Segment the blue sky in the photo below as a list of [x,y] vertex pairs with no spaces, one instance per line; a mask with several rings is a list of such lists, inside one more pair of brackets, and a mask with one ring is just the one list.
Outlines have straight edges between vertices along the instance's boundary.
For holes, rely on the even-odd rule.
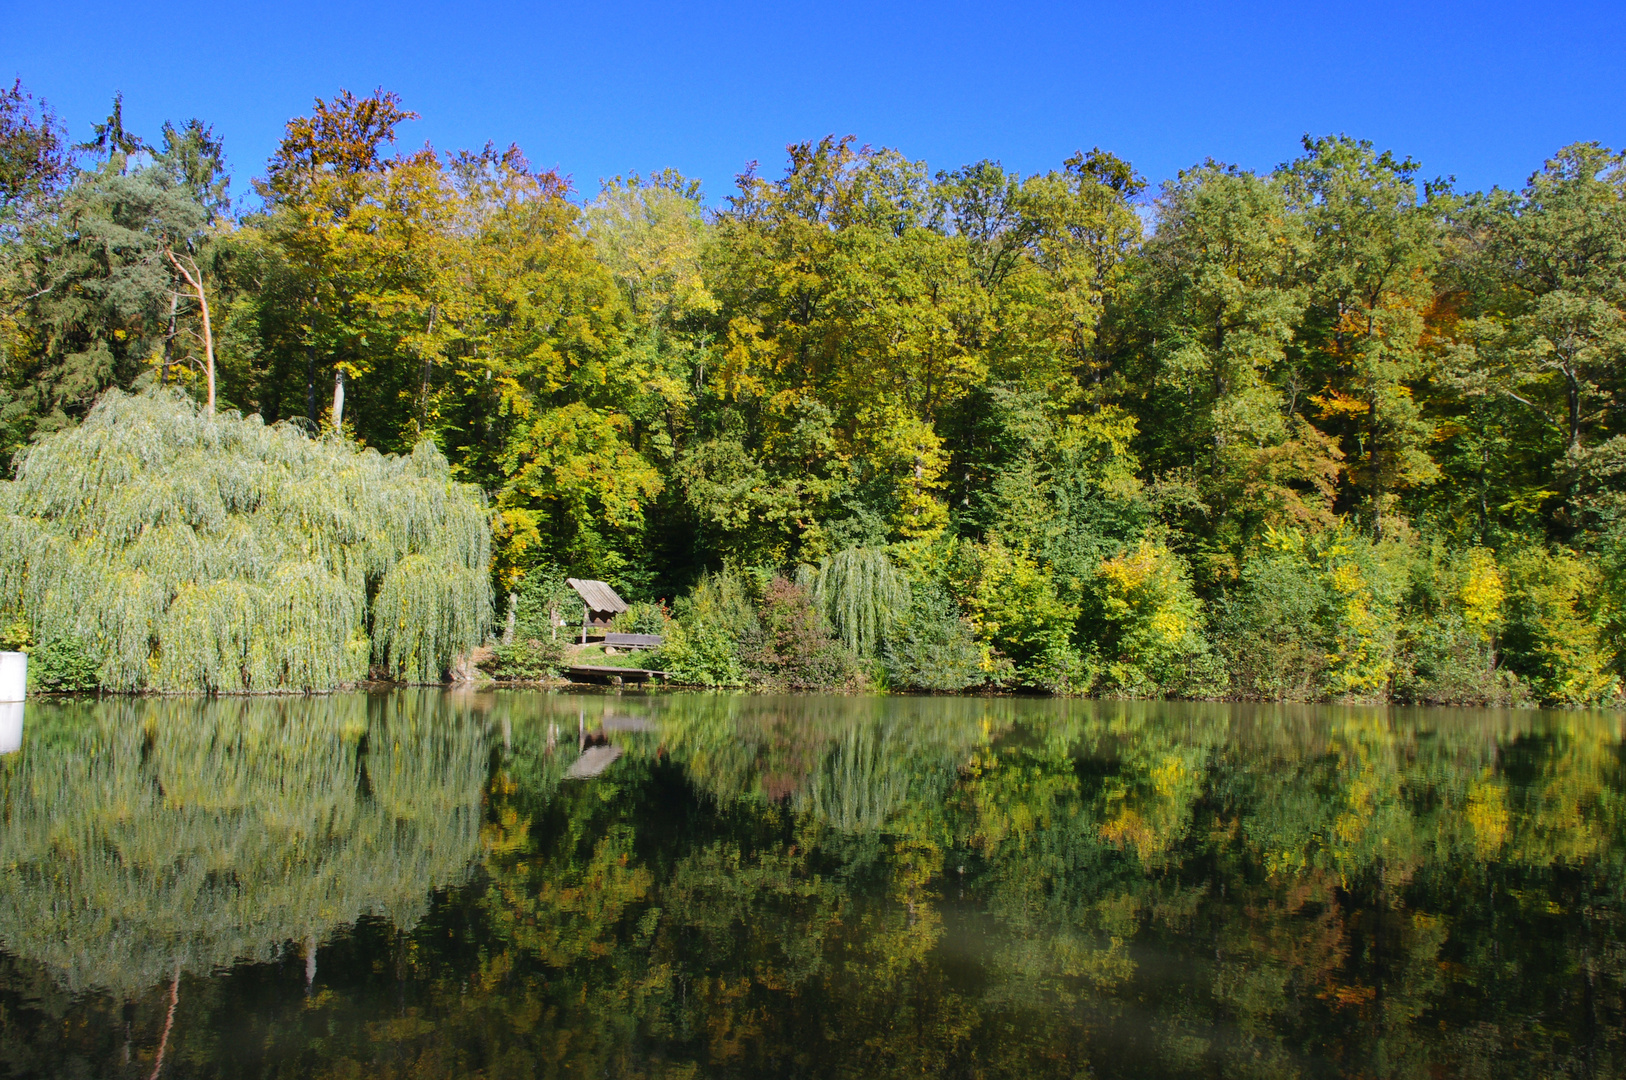
[[1626,3],[1616,3],[982,4],[823,3],[371,4],[288,3],[272,5],[0,0],[0,71],[49,100],[79,139],[122,89],[131,128],[152,135],[164,119],[204,118],[224,136],[239,195],[261,170],[287,120],[338,89],[392,88],[423,118],[403,129],[406,141],[446,149],[518,142],[536,165],[557,167],[591,195],[602,177],[669,166],[702,179],[715,202],[749,159],[777,173],[786,142],[848,132],[944,169],[988,156],[1027,173],[1052,168],[1075,150],[1099,145],[1129,159],[1154,183],[1208,156],[1263,170],[1295,155],[1301,134],[1347,132],[1418,159],[1426,176],[1455,174],[1461,187],[1517,186],[1557,147],[1579,139],[1626,145]]

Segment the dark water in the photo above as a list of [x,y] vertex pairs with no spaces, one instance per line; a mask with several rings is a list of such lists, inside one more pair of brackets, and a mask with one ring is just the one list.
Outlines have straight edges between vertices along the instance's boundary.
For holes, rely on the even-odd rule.
[[22,750],[0,760],[0,1075],[81,1077],[1141,1077],[1619,1076],[1626,1072],[1626,791],[1620,714],[1424,711],[994,700],[412,693],[282,701],[29,703]]

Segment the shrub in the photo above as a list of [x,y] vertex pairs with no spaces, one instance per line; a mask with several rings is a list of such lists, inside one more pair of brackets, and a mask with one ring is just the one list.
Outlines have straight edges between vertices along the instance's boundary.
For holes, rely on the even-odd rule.
[[687,625],[704,624],[722,630],[737,640],[757,631],[756,593],[745,575],[730,569],[703,577],[691,595],[680,600],[675,607],[675,616]]
[[682,623],[672,622],[656,662],[665,670],[672,681],[680,684],[719,687],[739,686],[745,683],[745,671],[739,657],[735,639],[723,628],[714,624],[700,623],[685,627]]
[[1385,695],[1396,669],[1400,597],[1405,589],[1407,552],[1396,543],[1378,544],[1342,526],[1311,535],[1295,529],[1269,530],[1263,543],[1242,567],[1240,587],[1223,605],[1221,639],[1237,689],[1245,696],[1292,700],[1338,696],[1371,697]]
[[854,689],[862,680],[855,657],[833,637],[805,589],[780,576],[767,585],[758,613],[758,627],[741,642],[740,657],[753,681],[796,689]]
[[1515,674],[1498,666],[1496,640],[1504,624],[1506,577],[1491,551],[1483,548],[1452,551],[1437,544],[1414,562],[1411,573],[1411,589],[1404,613],[1403,655],[1397,660],[1394,693],[1398,700],[1420,704],[1494,706],[1522,704],[1530,700],[1529,691]]
[[1095,575],[1092,604],[1103,633],[1101,650],[1106,659],[1104,675],[1117,691],[1137,696],[1175,693],[1192,695],[1218,689],[1220,668],[1203,631],[1203,611],[1180,557],[1161,544],[1143,540],[1137,547],[1102,562]]
[[28,660],[28,681],[30,690],[52,693],[96,692],[100,685],[98,673],[102,661],[76,637],[56,637],[32,648]]
[[1509,594],[1507,625],[1503,646],[1508,666],[1527,681],[1542,702],[1575,705],[1598,703],[1619,697],[1621,685],[1614,669],[1616,661],[1601,600],[1603,585],[1597,566],[1566,551],[1531,548],[1517,554],[1508,560]]
[[557,676],[565,665],[566,645],[549,638],[523,639],[507,645],[498,645],[492,651],[492,656],[479,666],[493,678],[506,681],[539,681]]
[[1094,657],[1083,653],[1071,644],[1051,645],[1044,654],[1028,665],[1021,679],[1025,684],[1059,695],[1081,695],[1089,693],[1097,684],[1100,674]]
[[1024,552],[1010,550],[997,539],[971,551],[971,565],[968,569],[971,583],[963,601],[980,640],[1013,662],[1019,678],[1044,656],[1069,645],[1080,612],[1077,603],[1061,598],[1051,573]]
[[977,644],[974,630],[945,592],[934,587],[917,587],[907,610],[894,620],[882,648],[883,667],[889,683],[898,688],[950,692],[962,690],[986,681],[982,650]]
[[565,574],[556,566],[545,564],[531,568],[514,594],[514,636],[516,640],[539,640],[556,641],[570,638],[571,629],[579,620],[581,602],[577,593],[567,584]]
[[669,618],[664,605],[650,602],[636,602],[629,605],[626,611],[616,615],[612,621],[612,629],[617,632],[656,635],[665,635]]

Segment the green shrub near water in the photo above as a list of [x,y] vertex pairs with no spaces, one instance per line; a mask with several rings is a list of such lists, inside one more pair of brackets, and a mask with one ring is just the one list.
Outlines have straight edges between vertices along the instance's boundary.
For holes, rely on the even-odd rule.
[[28,662],[28,690],[51,693],[74,693],[93,692],[99,688],[100,659],[75,637],[58,637],[45,642],[30,650]]
[[740,660],[735,638],[723,627],[714,623],[699,622],[689,627],[675,621],[669,628],[662,648],[652,662],[667,672],[672,681],[681,685],[720,687],[735,687],[745,684],[746,672]]
[[480,665],[482,669],[496,680],[537,681],[556,677],[565,666],[565,644],[546,637],[521,639],[510,644],[494,646],[491,657]]
[[932,586],[915,588],[908,609],[893,620],[882,647],[883,665],[889,685],[903,689],[950,692],[963,690],[986,681],[987,673],[983,670],[981,649],[977,643],[974,629],[942,589]]
[[384,456],[335,437],[311,439],[290,426],[264,426],[256,416],[208,415],[175,393],[158,391],[133,397],[113,390],[76,429],[47,436],[21,456],[14,481],[0,483],[0,615],[23,619],[36,641],[77,640],[98,662],[96,682],[117,691],[217,692],[322,690],[366,678],[373,664],[395,679],[438,681],[455,657],[478,644],[490,623],[489,532],[480,494],[452,480],[446,459],[427,441],[405,457]]
[[1610,640],[1609,612],[1603,582],[1596,563],[1583,560],[1566,551],[1530,547],[1509,559],[1508,624],[1502,643],[1510,668],[1527,681],[1541,700],[1550,704],[1573,705],[1618,701],[1622,683],[1615,669],[1618,644]]
[[741,642],[740,657],[755,682],[795,689],[835,690],[856,688],[863,680],[856,657],[834,637],[807,590],[780,576],[768,584],[759,607],[757,631]]

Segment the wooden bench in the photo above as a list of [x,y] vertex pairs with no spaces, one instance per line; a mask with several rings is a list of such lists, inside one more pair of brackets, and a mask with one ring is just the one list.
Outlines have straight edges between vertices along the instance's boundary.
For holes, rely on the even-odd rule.
[[634,649],[658,649],[663,643],[663,635],[623,633],[610,632],[605,635],[604,642],[606,646]]

